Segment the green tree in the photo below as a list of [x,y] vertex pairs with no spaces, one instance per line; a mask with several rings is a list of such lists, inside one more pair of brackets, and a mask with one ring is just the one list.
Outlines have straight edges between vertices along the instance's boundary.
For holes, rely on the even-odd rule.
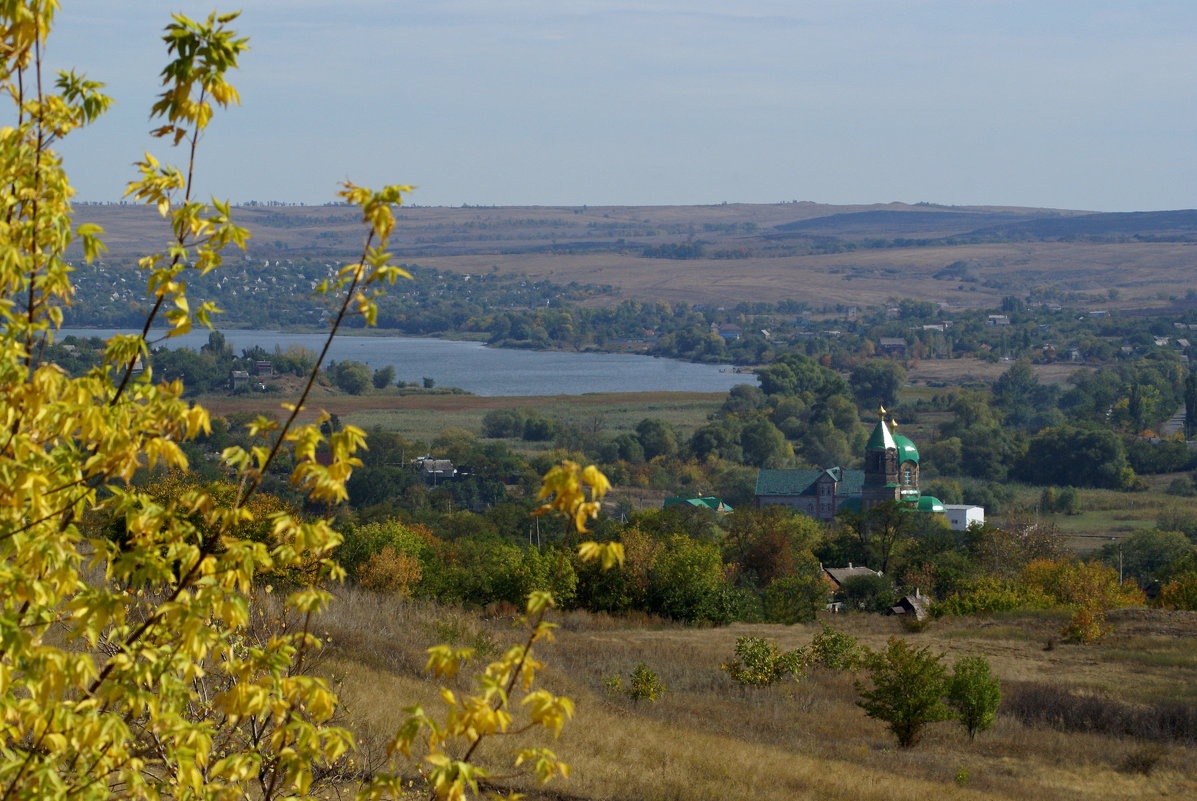
[[517,438],[523,435],[525,417],[523,413],[516,409],[494,409],[482,417],[482,432],[484,437],[493,438]]
[[207,343],[201,347],[201,352],[210,356],[219,361],[227,361],[233,359],[233,352],[231,346],[227,345],[224,335],[221,332],[213,330],[209,334]]
[[869,562],[884,574],[890,570],[891,560],[902,543],[911,538],[915,530],[915,517],[909,508],[900,502],[886,501],[875,505],[866,510],[863,515],[853,516],[844,515],[842,519],[853,528],[863,550],[869,557]]
[[697,542],[684,535],[676,535],[669,538],[654,562],[649,576],[648,597],[652,611],[675,620],[727,622],[715,604],[725,587],[723,564],[717,545]]
[[813,559],[794,574],[776,579],[766,587],[762,594],[762,608],[766,622],[790,625],[814,621],[818,612],[826,606],[827,589],[823,571]]
[[1117,542],[1104,545],[1093,555],[1117,572],[1127,580],[1136,580],[1142,586],[1146,586],[1170,565],[1194,552],[1194,546],[1183,533],[1175,531],[1164,531],[1153,528],[1138,531],[1131,536]]
[[1132,485],[1135,476],[1127,461],[1126,449],[1120,437],[1111,430],[1083,429],[1068,426],[1045,429],[1030,439],[1026,453],[1017,468],[1018,477],[1031,484],[1045,485],[1060,484],[1060,477],[1067,477],[1069,484],[1081,487],[1124,489]]
[[928,647],[916,648],[902,640],[891,637],[884,651],[871,654],[864,660],[871,687],[857,681],[856,686],[861,699],[858,703],[868,715],[886,723],[902,748],[908,748],[917,743],[925,726],[930,723],[951,718],[951,712],[943,700],[949,683],[946,670],[941,663],[943,654],[933,655]]
[[946,697],[948,705],[954,710],[957,718],[968,732],[970,739],[975,738],[975,733],[988,729],[993,725],[1001,698],[1000,681],[990,675],[990,665],[983,657],[962,657],[955,663],[952,675],[947,685]]
[[395,380],[396,371],[393,365],[387,365],[374,371],[372,377],[373,386],[377,389],[384,389],[390,386]]
[[368,366],[361,362],[352,360],[347,360],[335,364],[332,369],[332,381],[340,389],[352,395],[361,395],[372,385],[372,374]]
[[905,382],[906,374],[901,365],[893,361],[881,359],[872,359],[855,366],[849,376],[849,384],[858,405],[863,409],[874,410],[880,405],[891,407],[896,405],[899,391]]
[[743,463],[758,467],[780,467],[794,454],[783,433],[768,420],[760,419],[749,423],[742,428],[740,441]]
[[678,449],[676,434],[672,426],[663,420],[652,418],[646,418],[638,423],[635,428],[636,434],[643,448],[646,459],[650,460],[658,456],[672,456],[676,454]]
[[[1041,428],[1049,422],[1057,400],[1058,392],[1055,388],[1040,382],[1029,361],[1023,358],[1013,365],[993,383],[993,405],[1004,414],[1004,424],[1017,428],[1033,429]],[[1054,419],[1060,419],[1057,411]]]

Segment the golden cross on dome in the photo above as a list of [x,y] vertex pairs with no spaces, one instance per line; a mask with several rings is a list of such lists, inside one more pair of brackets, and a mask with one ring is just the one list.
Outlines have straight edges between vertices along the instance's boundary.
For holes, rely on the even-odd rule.
[[887,411],[883,404],[879,404],[879,416],[883,421]]

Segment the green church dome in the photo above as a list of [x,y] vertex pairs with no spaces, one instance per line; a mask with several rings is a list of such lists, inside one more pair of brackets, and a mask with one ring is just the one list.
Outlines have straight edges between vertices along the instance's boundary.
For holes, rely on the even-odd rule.
[[866,450],[886,450],[892,448],[897,448],[895,441],[883,419],[878,421],[866,445]]
[[945,508],[942,502],[933,496],[925,495],[920,497],[917,503],[917,510],[922,512],[945,513]]
[[917,449],[913,442],[908,438],[902,435],[894,435],[893,439],[898,451],[898,459],[899,463],[907,461],[919,462],[919,454]]

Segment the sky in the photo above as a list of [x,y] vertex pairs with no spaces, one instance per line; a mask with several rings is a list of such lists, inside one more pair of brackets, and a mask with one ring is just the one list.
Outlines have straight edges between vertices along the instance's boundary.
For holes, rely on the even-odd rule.
[[[217,114],[200,145],[199,192],[234,201],[330,202],[340,182],[415,184],[417,205],[654,205],[805,200],[834,204],[916,202],[1130,211],[1197,207],[1197,3],[1187,0],[242,0],[235,28],[252,40],[233,81],[243,105]],[[75,68],[106,84],[117,105],[101,120],[60,147],[81,201],[118,200],[144,150],[177,164],[185,156],[146,134],[166,50],[159,36],[172,11],[206,18],[214,0],[63,0],[45,59],[53,69]]]

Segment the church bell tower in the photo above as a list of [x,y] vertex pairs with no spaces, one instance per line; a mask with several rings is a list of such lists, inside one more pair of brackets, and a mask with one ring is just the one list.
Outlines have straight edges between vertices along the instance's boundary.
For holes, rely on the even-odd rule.
[[866,445],[865,454],[864,477],[861,500],[862,511],[866,511],[876,504],[888,501],[896,501],[901,499],[901,488],[899,477],[898,446],[885,420],[886,409],[882,406],[879,411],[879,420]]

